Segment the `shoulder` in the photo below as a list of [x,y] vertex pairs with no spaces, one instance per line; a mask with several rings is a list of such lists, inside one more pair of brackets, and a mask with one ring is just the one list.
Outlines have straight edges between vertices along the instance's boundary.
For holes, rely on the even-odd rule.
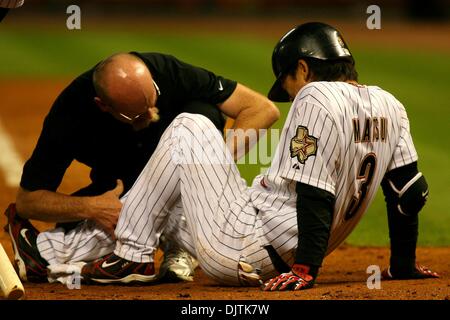
[[49,112],[49,116],[52,118],[57,118],[62,121],[63,120],[70,123],[76,121],[80,114],[88,112],[93,109],[94,103],[95,91],[92,80],[93,69],[90,69],[77,77],[61,91],[55,100]]
[[375,86],[374,87],[374,91],[380,94],[385,96],[386,98],[387,99],[395,103],[396,104],[403,106],[402,104],[396,96],[388,91],[385,90],[379,87]]
[[377,86],[369,86],[368,88],[372,95],[376,96],[379,100],[385,101],[386,105],[391,108],[395,108],[401,112],[406,112],[404,105],[391,93]]
[[343,86],[347,85],[347,84],[340,82],[314,81],[304,86],[299,92],[294,100],[306,100],[312,103],[315,101],[320,104],[327,104],[332,103],[336,100],[343,95]]
[[339,86],[339,83],[335,82],[316,81],[308,84],[301,89],[297,95],[294,100],[294,105],[299,106],[303,104],[310,104],[316,108],[320,108],[325,110],[330,113],[334,113],[341,103],[342,99],[342,90]]

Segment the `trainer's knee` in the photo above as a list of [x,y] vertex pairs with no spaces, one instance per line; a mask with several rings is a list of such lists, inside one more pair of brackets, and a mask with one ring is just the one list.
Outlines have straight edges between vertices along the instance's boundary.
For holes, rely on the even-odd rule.
[[413,163],[413,164],[393,170],[386,175],[382,183],[382,187],[386,198],[386,202],[391,205],[396,207],[399,213],[409,216],[416,215],[418,214],[425,204],[429,194],[428,185],[425,178],[422,173],[417,170],[417,163]]

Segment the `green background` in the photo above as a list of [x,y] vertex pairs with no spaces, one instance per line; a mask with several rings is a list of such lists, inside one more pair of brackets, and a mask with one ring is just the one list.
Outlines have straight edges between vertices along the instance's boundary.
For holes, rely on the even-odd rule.
[[[189,63],[201,66],[229,78],[234,79],[262,93],[266,93],[273,80],[270,62],[272,50],[277,38],[230,34],[188,34],[114,30],[72,31],[61,29],[57,32],[50,29],[14,29],[3,25],[0,29],[0,59],[9,63],[0,63],[0,78],[73,78],[112,53],[122,51],[154,51],[172,54]],[[393,49],[386,46],[370,47],[354,43],[350,46],[356,59],[361,83],[380,86],[395,95],[406,107],[410,120],[412,134],[420,157],[419,166],[424,173],[430,186],[429,202],[420,214],[420,226],[419,245],[450,246],[450,215],[449,211],[450,185],[450,137],[446,135],[449,131],[450,101],[450,58],[448,53],[437,53],[398,48]],[[376,199],[347,242],[358,245],[388,245],[387,222],[381,190]],[[249,183],[260,170],[260,165],[239,165],[242,175]],[[281,128],[290,104],[278,104],[283,115],[273,128]]]

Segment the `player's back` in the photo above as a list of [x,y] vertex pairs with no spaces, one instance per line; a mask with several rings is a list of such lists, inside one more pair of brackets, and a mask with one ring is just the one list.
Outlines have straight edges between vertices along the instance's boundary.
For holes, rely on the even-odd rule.
[[329,252],[337,246],[345,239],[363,215],[374,198],[386,171],[399,167],[417,160],[417,156],[409,132],[409,124],[405,110],[402,104],[389,93],[376,86],[369,86],[355,85],[343,82],[314,82],[311,86],[309,93],[302,93],[311,95],[330,115],[333,119],[339,139],[335,160],[336,173],[335,194],[336,201],[333,224],[329,244]]
[[296,186],[298,182],[331,192],[335,198],[334,214],[329,241],[328,253],[335,249],[351,232],[372,201],[386,171],[399,167],[417,160],[417,156],[409,131],[409,123],[403,106],[391,95],[378,87],[353,85],[343,82],[313,82],[302,88],[295,98],[290,109],[280,137],[280,141],[270,167],[265,174],[257,176],[252,183],[251,198],[261,217],[264,239],[282,253],[297,245],[297,218],[296,205],[297,197]]

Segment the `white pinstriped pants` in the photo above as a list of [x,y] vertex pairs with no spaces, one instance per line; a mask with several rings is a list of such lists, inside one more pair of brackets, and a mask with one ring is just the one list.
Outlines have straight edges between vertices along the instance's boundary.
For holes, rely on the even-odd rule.
[[[260,272],[263,279],[273,276],[275,272],[266,250],[260,246],[261,222],[256,211],[249,201],[249,193],[245,182],[242,178],[222,137],[210,120],[203,116],[184,113],[179,115],[165,131],[155,151],[133,186],[122,201],[123,207],[115,233],[117,238],[115,254],[128,260],[136,262],[151,262],[159,244],[159,238],[163,232],[171,240],[176,242],[196,258],[205,273],[222,284],[235,285],[243,285],[238,273],[238,262],[244,260]],[[102,256],[93,251],[111,251],[111,239],[102,241],[106,249],[102,249],[102,244],[90,244],[92,251],[88,256]],[[105,239],[104,233],[98,230],[97,239]],[[66,246],[63,250],[70,251],[77,246]],[[87,236],[86,229],[81,232]],[[71,251],[70,256],[77,255]],[[40,248],[41,254],[47,259]]]

